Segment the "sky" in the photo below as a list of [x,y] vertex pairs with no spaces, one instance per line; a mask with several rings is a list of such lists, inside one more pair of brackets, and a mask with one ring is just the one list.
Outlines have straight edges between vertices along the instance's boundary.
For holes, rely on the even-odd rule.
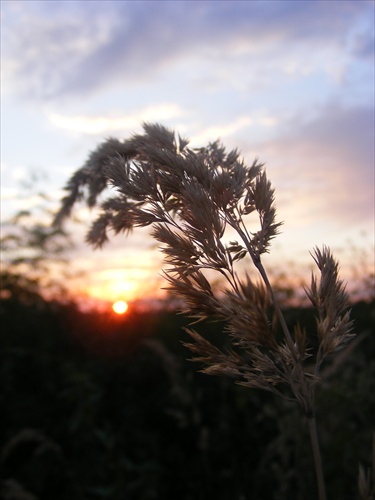
[[[284,224],[264,262],[276,273],[301,274],[310,269],[313,246],[327,244],[339,260],[344,278],[350,279],[353,265],[360,266],[359,254],[372,255],[374,244],[374,18],[375,2],[371,1],[47,1],[7,1],[1,0],[1,188],[3,221],[18,209],[36,205],[35,196],[23,197],[21,183],[37,173],[42,180],[41,189],[48,193],[56,207],[64,185],[72,173],[84,163],[89,152],[109,136],[123,139],[140,130],[142,121],[159,122],[189,138],[194,148],[219,138],[228,150],[237,147],[247,163],[251,164],[256,156],[265,163],[268,176],[275,188],[278,217]],[[94,216],[82,207],[77,211],[85,226],[67,225],[74,235],[78,247],[70,254],[71,268],[88,273],[83,282],[74,281],[74,286],[94,297],[112,300],[122,298],[127,300],[160,294],[162,257],[145,231],[138,231],[128,238],[116,236],[105,250],[95,252],[84,243],[84,231]]]

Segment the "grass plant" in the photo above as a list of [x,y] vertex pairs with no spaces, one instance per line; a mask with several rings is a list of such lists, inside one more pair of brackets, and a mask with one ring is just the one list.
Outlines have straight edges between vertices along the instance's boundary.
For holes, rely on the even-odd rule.
[[[164,253],[166,266],[163,272],[171,292],[183,300],[184,310],[194,322],[209,319],[221,320],[228,335],[228,347],[217,346],[191,328],[187,329],[192,340],[187,344],[207,375],[228,375],[241,385],[271,392],[288,400],[296,400],[307,420],[315,467],[319,500],[326,500],[323,469],[316,423],[315,393],[323,363],[347,344],[353,337],[348,295],[338,273],[338,264],[327,247],[313,249],[312,255],[318,270],[318,276],[313,274],[306,294],[316,311],[316,338],[309,342],[304,328],[298,324],[289,330],[261,258],[270,248],[270,243],[280,230],[281,223],[277,221],[273,189],[262,165],[257,159],[249,166],[245,164],[237,150],[227,152],[219,141],[197,149],[189,149],[188,140],[158,124],[145,123],[143,134],[133,136],[128,140],[108,139],[92,152],[84,166],[75,172],[66,185],[67,193],[54,222],[58,226],[69,216],[75,203],[83,200],[91,207],[101,205],[101,212],[88,233],[87,242],[99,248],[109,240],[109,232],[129,234],[136,227],[151,226],[151,234]],[[254,280],[248,272],[239,273],[239,262],[249,259],[258,271],[258,279]],[[114,188],[114,195],[100,202],[100,195],[108,187]],[[214,284],[219,275],[226,285],[220,291]]]

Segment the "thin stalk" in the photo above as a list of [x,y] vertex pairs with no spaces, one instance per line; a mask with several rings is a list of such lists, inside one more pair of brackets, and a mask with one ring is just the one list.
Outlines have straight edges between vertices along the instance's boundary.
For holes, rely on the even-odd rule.
[[258,262],[254,262],[254,264],[257,268],[260,273],[269,293],[278,318],[285,338],[288,346],[291,352],[295,358],[298,363],[296,352],[296,348],[293,341],[291,336],[283,314],[281,310],[275,295],[272,287],[270,283],[266,272],[260,260]]
[[259,255],[255,255],[254,251],[251,245],[246,229],[244,230],[237,224],[235,220],[229,219],[228,221],[231,226],[236,230],[241,237],[247,249],[255,267],[257,268],[264,282],[269,293],[278,318],[285,338],[288,346],[294,358],[297,365],[299,364],[297,352],[283,314],[281,310],[276,297],[274,293],[266,272],[260,259]]
[[[323,468],[317,429],[315,414],[312,412],[312,416],[308,416],[308,420],[309,430],[313,454],[319,498],[319,500],[326,500],[326,495]],[[287,343],[295,359],[301,375],[301,381],[303,381],[304,389],[307,393],[306,380],[302,368],[297,357],[296,350],[284,317],[278,303],[264,268],[260,261],[256,264],[255,264],[261,275],[268,289],[270,294]],[[310,407],[313,408],[313,399],[309,398]]]
[[306,396],[305,403],[301,405],[307,416],[315,469],[319,496],[319,500],[326,500],[325,486],[322,462],[318,437],[314,408],[314,398],[308,389],[308,385],[298,352],[291,335],[283,314],[277,300],[265,269],[261,261],[260,256],[255,254],[247,234],[233,220],[229,220],[229,224],[236,229],[243,241],[252,259],[253,263],[259,272],[263,280],[270,295],[272,302],[286,341],[294,360],[294,366],[298,372],[298,376],[301,387],[297,389],[294,385],[292,380],[290,381],[292,389],[300,403],[301,401],[297,394],[303,394]]
[[[291,387],[301,406],[306,415],[310,415],[314,411],[313,409],[314,403],[312,398],[308,396],[310,393],[307,381],[299,355],[290,333],[283,314],[273,290],[272,286],[269,281],[268,276],[260,260],[254,262],[254,264],[260,273],[269,293],[279,321],[287,344],[294,360],[294,367],[297,372],[300,385],[296,386],[292,378],[290,381]],[[304,394],[304,405],[301,401],[299,395]]]
[[324,478],[322,462],[316,424],[316,419],[314,414],[313,416],[308,418],[309,431],[310,435],[311,442],[315,467],[316,477],[318,488],[319,500],[326,500],[326,495]]
[[[313,455],[318,490],[319,500],[326,500],[326,495],[322,461],[319,442],[315,415],[313,411],[313,398],[309,398],[309,406],[308,415],[310,415],[310,409],[313,416],[308,416],[308,423]],[[284,317],[274,293],[266,272],[260,260],[254,261],[254,265],[256,266],[264,281],[269,292],[287,343],[291,352],[294,357],[296,365],[300,374],[300,379],[304,387],[303,392],[308,393],[308,389],[306,383],[306,379],[304,374],[291,336]]]

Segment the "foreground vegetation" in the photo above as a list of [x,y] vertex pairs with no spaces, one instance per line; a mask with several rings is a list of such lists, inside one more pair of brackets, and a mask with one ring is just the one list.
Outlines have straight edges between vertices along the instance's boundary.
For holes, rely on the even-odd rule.
[[[87,234],[87,241],[96,248],[109,242],[109,232],[130,234],[136,227],[151,227],[151,234],[164,254],[166,266],[164,273],[170,292],[182,300],[187,314],[198,322],[210,319],[221,320],[227,335],[224,348],[191,329],[187,330],[192,341],[186,344],[194,354],[194,360],[205,364],[203,372],[212,375],[227,375],[235,378],[240,385],[270,392],[289,402],[297,402],[309,429],[319,500],[327,500],[323,465],[316,419],[316,388],[322,381],[322,369],[327,360],[342,350],[355,336],[349,310],[349,296],[344,283],[339,277],[339,266],[326,244],[321,248],[315,247],[311,254],[319,274],[312,274],[310,287],[305,287],[306,295],[316,311],[316,328],[314,334],[308,332],[303,324],[288,325],[263,260],[282,224],[276,217],[274,190],[261,163],[256,158],[250,166],[246,164],[237,150],[227,151],[219,141],[194,149],[188,148],[189,140],[159,124],[143,123],[143,135],[134,135],[127,140],[107,139],[90,154],[84,165],[71,176],[65,187],[66,192],[53,224],[59,231],[64,221],[71,216],[73,207],[84,200],[89,207],[100,206],[100,212]],[[362,468],[360,486],[363,497],[367,497],[368,484]],[[100,195],[111,187],[113,195],[103,201]],[[218,291],[216,285],[218,277],[226,282],[225,288]],[[249,272],[249,267],[256,271],[257,281]],[[238,262],[248,260],[244,270]],[[342,357],[335,357],[337,364]]]
[[[338,264],[326,246],[311,253],[321,276],[313,276],[305,294],[315,310],[299,308],[282,310],[284,291],[271,282],[261,258],[278,232],[273,188],[257,160],[248,168],[234,151],[227,154],[218,142],[197,150],[187,148],[188,142],[161,126],[144,124],[145,134],[123,142],[111,139],[102,144],[68,182],[67,191],[53,228],[45,221],[35,223],[23,210],[16,216],[1,241],[7,263],[1,272],[4,328],[2,374],[4,378],[1,456],[2,473],[1,494],[6,500],[115,498],[267,499],[354,498],[372,500],[375,473],[370,469],[373,378],[373,339],[371,335],[374,320],[373,287],[367,285],[369,302],[357,303],[352,320],[345,285],[338,277]],[[194,330],[182,329],[189,321],[169,313],[130,314],[124,319],[102,314],[83,314],[72,304],[46,303],[45,292],[56,290],[61,301],[61,280],[48,283],[49,268],[70,242],[60,223],[70,215],[75,202],[85,200],[90,207],[100,203],[98,195],[112,185],[118,194],[102,203],[102,212],[88,234],[88,241],[99,247],[108,240],[107,230],[129,233],[134,227],[152,225],[152,235],[160,243],[169,267],[164,272],[171,291],[181,299],[190,318],[199,320]],[[187,346],[204,372],[221,376],[211,381],[192,371]],[[227,287],[219,294],[212,271],[225,279]],[[238,233],[239,241],[225,241],[227,227]],[[263,285],[246,272],[253,263]],[[277,403],[269,399],[270,392],[282,397]],[[254,232],[254,218],[258,214],[259,231]],[[318,439],[316,413],[320,421],[321,435]],[[257,394],[253,389],[263,389],[266,394]],[[62,276],[68,268],[62,261]],[[26,216],[29,224],[20,225]]]
[[[238,386],[228,377],[208,377],[196,371],[197,365],[185,360],[191,356],[180,340],[187,340],[181,329],[188,321],[172,313],[129,314],[126,318],[82,313],[74,307],[45,304],[38,308],[8,299],[1,304],[1,401],[0,426],[2,499],[132,499],[136,500],[167,499],[195,500],[206,499],[312,500],[316,498],[314,471],[308,433],[297,405],[274,398],[271,394]],[[361,463],[366,474],[371,465],[375,378],[374,304],[358,303],[352,311],[357,337],[337,358],[336,371],[322,371],[323,382],[317,393],[317,410],[321,425],[321,443],[326,473],[327,497],[345,500],[358,498],[358,468]],[[288,324],[300,319],[312,333],[316,325],[310,309],[288,309],[285,314]],[[226,341],[218,323],[209,323],[197,329],[220,344]]]

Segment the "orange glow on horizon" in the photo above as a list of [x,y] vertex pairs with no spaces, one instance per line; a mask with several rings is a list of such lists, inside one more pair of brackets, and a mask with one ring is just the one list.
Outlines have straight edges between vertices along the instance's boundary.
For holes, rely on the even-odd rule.
[[112,304],[119,300],[124,300],[132,302],[136,301],[140,299],[159,297],[166,294],[160,291],[160,277],[156,277],[150,271],[146,271],[140,268],[128,269],[111,268],[90,273],[90,277],[77,282],[77,289],[80,289],[81,295],[86,296],[89,300],[101,302],[106,302]]
[[115,313],[120,315],[126,313],[128,309],[128,305],[125,301],[121,300],[119,300],[113,303],[112,308]]

